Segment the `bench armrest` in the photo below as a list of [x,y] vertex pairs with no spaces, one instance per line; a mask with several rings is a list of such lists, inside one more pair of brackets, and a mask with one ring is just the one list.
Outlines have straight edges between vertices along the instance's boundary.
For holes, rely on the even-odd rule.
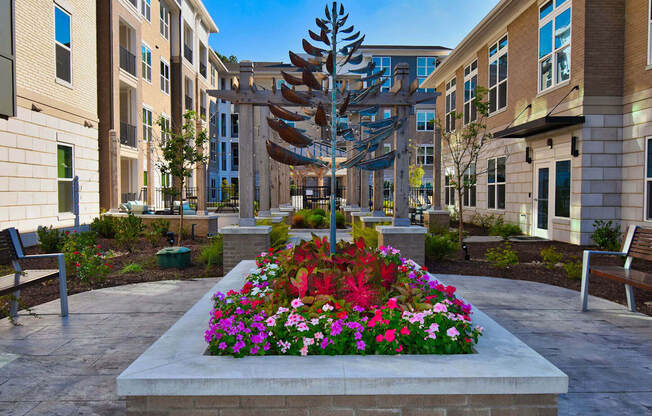
[[612,252],[608,251],[592,250],[584,250],[584,255],[600,254],[605,255],[612,255],[625,256],[628,254],[625,252]]
[[29,259],[48,258],[57,258],[60,256],[64,256],[64,253],[47,253],[49,254],[45,254],[25,255],[20,258],[23,259]]

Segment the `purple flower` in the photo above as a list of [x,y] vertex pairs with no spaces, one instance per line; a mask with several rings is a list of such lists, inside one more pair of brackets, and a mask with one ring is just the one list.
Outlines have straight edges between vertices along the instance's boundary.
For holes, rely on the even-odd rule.
[[356,332],[354,336],[355,339],[357,340],[361,340],[362,338],[362,334],[360,332]]
[[366,345],[364,341],[360,340],[356,342],[357,349],[360,350],[364,350],[366,347]]
[[219,349],[224,350],[228,347],[227,346],[226,342],[220,342],[218,346]]
[[270,343],[268,341],[267,343],[263,345],[263,349],[264,351],[268,351],[271,347]]
[[253,355],[256,355],[258,353],[259,349],[259,347],[257,346],[255,346],[250,349],[250,353]]
[[226,295],[224,293],[220,292],[216,292],[213,296],[213,298],[221,301],[225,299]]

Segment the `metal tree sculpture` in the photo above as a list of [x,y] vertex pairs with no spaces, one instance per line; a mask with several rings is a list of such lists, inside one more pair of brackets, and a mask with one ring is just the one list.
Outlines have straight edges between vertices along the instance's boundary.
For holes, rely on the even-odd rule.
[[[333,1],[332,7],[325,6],[325,18],[315,18],[318,32],[308,31],[310,38],[325,45],[325,50],[315,46],[305,39],[301,40],[306,57],[289,51],[290,61],[301,70],[301,77],[281,71],[283,78],[292,88],[282,85],[281,92],[284,99],[296,106],[302,107],[306,116],[293,112],[273,103],[268,103],[270,111],[276,118],[268,118],[268,125],[278,133],[279,137],[293,146],[303,148],[316,144],[325,144],[323,136],[317,141],[307,136],[303,131],[288,124],[284,121],[303,121],[314,117],[314,123],[330,134],[330,167],[331,171],[330,228],[331,254],[336,252],[336,152],[339,146],[348,141],[358,153],[339,165],[343,168],[355,168],[372,171],[389,168],[393,164],[395,156],[393,151],[371,160],[365,160],[366,156],[377,149],[379,145],[404,123],[405,119],[394,117],[378,121],[370,121],[344,127],[338,121],[350,113],[356,113],[362,116],[371,116],[378,112],[378,105],[363,108],[364,101],[378,93],[390,74],[385,74],[385,69],[374,72],[375,65],[372,61],[360,68],[355,68],[363,62],[363,54],[358,52],[365,38],[352,25],[344,27],[350,14],[346,14],[343,5]],[[295,153],[268,140],[266,144],[269,155],[278,162],[290,165],[311,165],[327,166],[321,160]],[[337,79],[347,64],[350,69],[345,72],[361,76],[351,85]],[[402,86],[397,82],[390,92],[395,94],[401,90]],[[410,85],[410,95],[416,91],[418,84]],[[294,86],[306,86],[307,91],[297,91]],[[324,99],[330,88],[330,102]],[[363,128],[368,137],[362,141]],[[326,106],[330,104],[330,116],[327,112]],[[345,142],[338,142],[340,136]]]

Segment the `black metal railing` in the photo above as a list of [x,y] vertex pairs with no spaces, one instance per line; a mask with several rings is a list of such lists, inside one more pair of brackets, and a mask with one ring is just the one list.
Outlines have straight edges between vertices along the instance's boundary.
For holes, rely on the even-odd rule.
[[[290,188],[290,193],[293,205],[299,209],[316,209],[320,208],[326,211],[330,211],[330,204],[331,190],[330,186],[294,186]],[[337,187],[335,195],[336,209],[338,210],[342,209],[344,201],[345,189],[344,187]]]
[[[169,213],[173,212],[174,201],[179,201],[178,189],[170,187],[164,187],[160,188],[154,188],[153,198],[151,210],[158,211],[166,211]],[[184,190],[184,202],[188,202],[191,209],[197,209],[197,189],[194,187],[186,187]]]
[[184,44],[184,56],[189,62],[193,62],[193,51],[189,46]]
[[119,60],[120,58],[120,67],[124,70],[131,74],[131,75],[136,76],[136,56],[130,52],[124,47],[120,46],[119,50],[120,55]]
[[199,66],[200,70],[200,74],[205,78],[207,77],[207,67],[205,63],[200,62]]
[[125,122],[120,122],[120,144],[136,148],[137,146],[137,139],[136,126],[131,125]]
[[137,199],[137,193],[133,192],[129,192],[125,193],[122,193],[121,196],[121,203],[126,203],[129,201],[133,201]]
[[[432,208],[433,196],[433,189],[425,187],[410,187],[408,192],[409,206],[409,212],[411,223],[415,225],[423,225],[424,216],[425,210]],[[393,184],[385,184],[383,191],[383,210],[386,216],[393,216],[393,208],[394,198],[393,194],[394,190]]]
[[186,95],[185,98],[185,106],[186,110],[193,110],[193,98],[189,96]]
[[217,212],[228,211],[237,212],[239,208],[238,185],[224,185],[219,187],[210,187],[207,191],[207,207],[210,208],[216,209]]

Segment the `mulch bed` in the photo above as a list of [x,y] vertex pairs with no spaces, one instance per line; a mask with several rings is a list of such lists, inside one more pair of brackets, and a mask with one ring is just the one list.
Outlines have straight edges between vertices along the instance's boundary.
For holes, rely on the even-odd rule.
[[[463,257],[439,262],[428,261],[427,268],[434,273],[497,277],[509,279],[533,281],[557,286],[579,291],[582,279],[572,280],[568,278],[563,268],[557,267],[550,270],[543,265],[540,251],[544,248],[555,246],[558,252],[563,253],[566,261],[578,259],[582,259],[583,249],[596,249],[595,247],[581,246],[558,242],[544,241],[510,242],[519,259],[519,264],[505,269],[493,267],[485,260],[485,253],[490,248],[499,246],[503,243],[467,243],[470,257],[470,261],[464,261]],[[589,284],[589,294],[626,305],[624,285],[610,280],[592,275]],[[652,292],[642,290],[634,288],[637,311],[652,316]],[[621,258],[610,256],[598,256],[592,258],[591,263],[597,265],[623,265]],[[633,268],[652,273],[652,262],[635,259],[633,263]],[[470,227],[469,235],[481,235],[478,227]]]
[[[155,255],[159,249],[169,246],[163,237],[158,246],[154,247],[142,237],[131,255],[115,246],[115,240],[98,238],[98,243],[105,249],[112,249],[119,255],[109,260],[114,270],[101,282],[82,282],[68,270],[67,282],[68,294],[70,295],[91,290],[136,283],[170,280],[187,280],[206,277],[218,277],[223,275],[222,267],[212,267],[208,269],[205,265],[198,262],[197,258],[202,248],[208,244],[207,239],[183,240],[182,245],[191,249],[191,266],[183,270],[175,269],[161,269],[157,267]],[[31,307],[59,298],[58,279],[51,279],[39,285],[31,286],[21,290],[20,299],[24,306]],[[23,268],[56,268],[56,260],[48,259],[22,261]],[[121,274],[122,267],[132,263],[138,263],[144,267],[142,272]],[[37,246],[26,248],[27,254],[36,254],[40,252]],[[2,318],[5,311],[0,310],[0,318]]]

